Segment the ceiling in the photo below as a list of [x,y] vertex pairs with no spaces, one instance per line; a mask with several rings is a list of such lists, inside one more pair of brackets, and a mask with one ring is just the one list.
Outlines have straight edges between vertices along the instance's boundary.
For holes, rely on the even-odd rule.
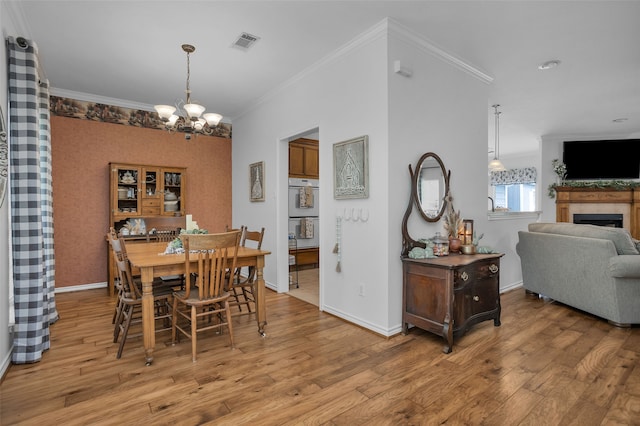
[[[141,1],[95,0],[73,1],[49,0],[5,1],[22,36],[33,39],[38,45],[42,66],[54,90],[86,93],[143,104],[172,103],[184,96],[186,77],[186,55],[180,47],[184,42],[197,46],[191,57],[191,97],[206,106],[208,111],[221,113],[230,122],[289,80],[387,17],[423,35],[428,41],[493,77],[487,108],[489,125],[488,146],[493,148],[493,103],[500,103],[500,156],[537,150],[541,135],[582,135],[640,137],[640,24],[640,1],[317,1],[309,0],[287,1]],[[248,52],[231,47],[242,31],[261,38]],[[553,58],[561,61],[560,66],[543,72],[537,66]],[[617,118],[628,119],[614,124]]]

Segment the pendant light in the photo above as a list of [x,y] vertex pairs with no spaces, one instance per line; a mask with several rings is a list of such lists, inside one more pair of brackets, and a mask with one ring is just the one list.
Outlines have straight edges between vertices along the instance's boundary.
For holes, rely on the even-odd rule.
[[505,171],[506,169],[502,163],[499,159],[499,117],[500,113],[498,110],[499,104],[492,105],[495,112],[495,138],[494,155],[494,159],[489,162],[488,167],[490,172]]
[[195,134],[200,133],[210,135],[214,133],[214,129],[219,123],[222,117],[219,113],[208,113],[204,114],[205,107],[191,101],[190,76],[190,54],[194,52],[195,48],[193,45],[183,44],[181,49],[187,54],[186,102],[181,100],[177,102],[181,109],[178,114],[174,114],[178,108],[170,105],[155,105],[154,107],[160,118],[165,124],[166,129],[170,131],[181,131],[186,133],[187,139],[189,134]]

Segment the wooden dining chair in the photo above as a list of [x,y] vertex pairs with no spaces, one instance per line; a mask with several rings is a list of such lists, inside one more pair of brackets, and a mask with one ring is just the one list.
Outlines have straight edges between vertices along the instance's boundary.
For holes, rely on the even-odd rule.
[[[234,275],[234,279],[229,282],[229,291],[231,295],[230,302],[231,307],[237,306],[239,311],[232,313],[235,315],[249,314],[255,311],[255,292],[256,270],[255,266],[237,267]],[[240,246],[261,249],[262,243],[265,230],[264,226],[260,231],[250,231],[247,227],[243,226],[243,233]],[[247,308],[243,311],[243,306]]]
[[[171,276],[154,278],[153,283],[154,289],[166,287],[171,289],[183,287],[184,280],[181,275],[175,275]],[[124,238],[116,232],[112,226],[107,236],[116,255],[118,251],[122,251],[127,258],[126,245]],[[141,285],[140,276],[135,274],[134,280],[137,285]],[[117,287],[117,279],[114,285],[117,291],[119,291]]]
[[164,242],[170,242],[179,237],[179,230],[176,228],[169,228],[165,229],[155,228],[148,231],[147,236],[147,241]]
[[[172,344],[175,344],[178,331],[191,339],[192,353],[192,361],[196,363],[197,343],[197,334],[209,330],[216,329],[220,330],[226,326],[229,331],[231,348],[234,347],[233,331],[229,303],[229,294],[226,290],[226,282],[233,274],[236,268],[238,250],[241,231],[232,231],[223,233],[211,234],[185,234],[180,236],[185,252],[185,277],[190,277],[190,282],[184,290],[174,292],[172,332]],[[192,261],[196,264],[194,268]]]
[[[131,272],[131,266],[129,261],[121,251],[116,257],[116,263],[118,270],[119,279],[122,287],[121,300],[122,306],[119,317],[116,321],[116,326],[114,332],[114,344],[121,338],[116,357],[121,358],[122,352],[127,339],[142,336],[142,328],[137,334],[130,334],[130,328],[132,324],[142,324],[142,293]],[[153,296],[154,298],[154,320],[159,321],[155,328],[156,333],[171,330],[172,289],[169,288],[159,289],[154,288]]]
[[[109,255],[113,257],[113,264],[116,265],[117,259],[118,254],[123,252],[123,246],[114,227],[110,227],[110,231],[107,234],[107,238],[109,242],[110,246],[110,251]],[[121,281],[118,274],[115,274],[114,287],[117,298],[116,304],[114,312],[112,319],[112,323],[116,325],[116,321],[119,317],[122,309],[122,288]]]

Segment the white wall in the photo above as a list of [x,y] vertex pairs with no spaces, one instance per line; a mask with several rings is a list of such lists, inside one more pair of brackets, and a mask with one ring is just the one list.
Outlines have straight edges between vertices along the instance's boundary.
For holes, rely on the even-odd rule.
[[[436,152],[451,171],[451,187],[456,209],[460,209],[464,217],[474,219],[477,231],[486,235],[482,243],[510,253],[506,263],[517,261],[512,254],[515,243],[510,235],[502,235],[501,226],[487,220],[487,103],[490,78],[459,61],[441,56],[436,50],[393,22],[378,25],[284,87],[279,88],[250,111],[234,119],[233,188],[233,225],[266,226],[265,247],[273,252],[267,259],[265,277],[270,287],[288,291],[286,219],[287,142],[291,137],[317,126],[320,140],[320,203],[321,207],[320,266],[320,308],[385,335],[397,334],[401,326],[402,268],[400,259],[401,245],[401,223],[410,195],[408,164],[414,165],[422,154],[428,151]],[[370,195],[368,199],[346,201],[332,199],[332,144],[361,135],[369,135]],[[341,273],[336,272],[336,257],[332,252],[335,242],[335,218],[345,207],[368,210],[370,219],[365,223],[343,222]],[[256,161],[266,161],[267,200],[263,203],[249,203],[248,198],[248,165]],[[442,223],[429,224],[413,214],[408,228],[414,238],[429,237],[442,230]],[[393,64],[398,58],[413,71],[413,77],[407,78],[393,73]],[[506,280],[519,281],[519,262],[516,267],[503,265]],[[361,285],[365,286],[364,297],[357,294]]]
[[[268,285],[281,291],[288,291],[287,197],[288,162],[288,140],[303,132],[317,127],[319,132],[320,200],[320,283],[322,308],[382,333],[387,333],[386,310],[386,282],[381,286],[375,281],[387,276],[386,224],[387,144],[386,32],[382,26],[344,46],[342,50],[322,60],[313,68],[292,80],[288,86],[279,88],[250,111],[234,119],[233,178],[233,226],[245,224],[252,228],[266,226],[264,247],[273,253],[268,257],[264,275]],[[370,197],[362,200],[334,200],[332,189],[333,144],[362,135],[369,136]],[[342,214],[345,208],[365,208],[371,213],[367,223],[343,223],[341,273],[336,272],[336,255],[332,253],[336,240],[335,222],[337,214]],[[264,203],[249,203],[248,198],[248,164],[265,160],[266,199]],[[366,283],[365,297],[356,295],[359,283]]]
[[[390,172],[389,235],[389,301],[391,312],[390,320],[394,330],[401,326],[402,300],[402,266],[399,255],[402,249],[401,222],[410,198],[411,185],[408,165],[414,170],[418,160],[425,152],[435,152],[442,160],[446,169],[451,171],[450,187],[454,208],[461,211],[462,217],[474,220],[476,229],[483,232],[486,220],[486,206],[482,194],[486,189],[486,165],[484,161],[477,161],[478,157],[485,158],[487,133],[486,108],[490,79],[461,68],[434,53],[431,46],[396,26],[391,34],[389,54],[389,67],[397,60],[412,71],[412,77],[406,77],[389,70],[390,100],[390,121],[389,168]],[[430,223],[423,220],[418,211],[414,208],[408,224],[408,231],[413,239],[430,238],[437,232],[444,233],[442,222]]]

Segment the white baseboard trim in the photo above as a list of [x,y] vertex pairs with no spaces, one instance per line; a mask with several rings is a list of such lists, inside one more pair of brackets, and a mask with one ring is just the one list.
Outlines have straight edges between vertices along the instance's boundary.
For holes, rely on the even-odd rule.
[[13,350],[13,345],[12,345],[9,350],[5,357],[2,361],[2,363],[0,366],[0,379],[2,379],[6,373],[8,369],[11,364],[11,358]]
[[500,288],[500,292],[501,294],[515,289],[523,287],[523,281],[517,281],[519,282],[512,283],[504,287],[502,287]]
[[102,288],[107,288],[107,282],[101,282],[97,283],[85,284],[80,285],[61,287],[55,287],[55,293],[61,293],[79,291],[95,289]]
[[351,315],[342,311],[326,305],[325,304],[322,308],[323,311],[331,314],[344,320],[355,324],[371,331],[384,337],[389,337],[401,331],[401,327],[396,331],[393,329],[384,329],[375,324],[369,322],[357,317]]

